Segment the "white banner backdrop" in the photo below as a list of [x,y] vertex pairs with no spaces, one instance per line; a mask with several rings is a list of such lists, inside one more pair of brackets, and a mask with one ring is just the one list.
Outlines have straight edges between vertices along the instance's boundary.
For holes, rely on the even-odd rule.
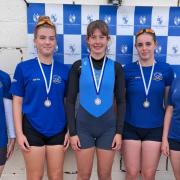
[[122,64],[126,64],[137,60],[137,54],[134,48],[134,38],[137,31],[142,28],[148,28],[150,27],[155,30],[157,37],[158,45],[155,51],[155,57],[157,61],[163,61],[171,64],[177,76],[180,76],[180,7],[143,7],[138,6],[134,7],[120,6],[120,7],[108,5],[69,5],[35,3],[31,3],[28,8],[27,14],[28,38],[28,47],[29,59],[37,55],[33,44],[33,33],[34,27],[39,16],[44,15],[48,15],[57,27],[57,34],[58,49],[54,58],[66,64],[71,64],[75,61],[82,58],[88,54],[88,49],[86,43],[86,26],[92,21],[98,19],[102,19],[109,25],[111,38],[108,49],[108,56]]

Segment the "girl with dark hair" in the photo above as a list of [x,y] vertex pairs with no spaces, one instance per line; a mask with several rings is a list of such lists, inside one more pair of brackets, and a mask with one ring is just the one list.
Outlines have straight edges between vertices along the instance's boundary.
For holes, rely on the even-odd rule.
[[[69,78],[67,96],[67,114],[69,125],[70,140],[72,148],[75,151],[77,163],[78,173],[77,180],[86,180],[90,179],[95,152],[97,156],[97,166],[98,176],[100,180],[104,180],[105,179],[110,180],[112,167],[115,151],[121,149],[121,138],[125,109],[125,90],[123,70],[120,64],[107,57],[106,52],[107,46],[110,39],[108,27],[104,21],[100,20],[97,20],[90,23],[87,28],[87,42],[90,52],[89,56],[75,62],[72,66]],[[78,93],[79,93],[79,105],[77,109],[77,115],[75,118],[75,106]],[[117,106],[117,113],[114,109],[114,101]]]

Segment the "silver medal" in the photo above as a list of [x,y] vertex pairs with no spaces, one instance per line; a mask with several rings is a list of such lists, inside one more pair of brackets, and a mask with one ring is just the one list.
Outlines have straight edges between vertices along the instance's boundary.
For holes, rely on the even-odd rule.
[[144,75],[142,67],[140,62],[139,60],[139,65],[140,69],[143,82],[145,92],[146,98],[146,99],[143,103],[143,107],[145,108],[149,108],[150,107],[150,103],[147,98],[149,93],[149,90],[151,85],[153,73],[154,71],[155,61],[153,61],[153,66],[152,64],[151,72],[148,84],[148,86],[147,86]]
[[48,99],[47,98],[44,102],[44,106],[48,108],[49,107],[51,106],[51,101]]
[[150,102],[146,99],[143,103],[143,107],[145,108],[149,108],[150,104]]
[[[94,100],[94,104],[98,106],[102,104],[102,102],[100,98],[98,97],[100,90],[100,89],[102,82],[104,72],[105,68],[106,60],[106,55],[104,58],[102,67],[99,78],[96,77],[98,76],[96,76],[92,61],[91,56],[89,56],[90,63],[91,67],[92,77],[93,75],[93,80],[96,92],[96,98]],[[98,79],[100,80],[97,80]]]
[[101,105],[101,99],[97,97],[94,101],[95,104],[97,105]]
[[[43,69],[39,58],[37,56],[39,66],[44,79],[47,96],[49,93],[51,88],[52,82],[53,71],[54,65],[54,60],[52,60],[52,63],[50,75],[49,85],[48,85],[46,77]],[[48,99],[48,96],[47,98],[44,102],[44,106],[48,108],[52,105],[51,100]]]

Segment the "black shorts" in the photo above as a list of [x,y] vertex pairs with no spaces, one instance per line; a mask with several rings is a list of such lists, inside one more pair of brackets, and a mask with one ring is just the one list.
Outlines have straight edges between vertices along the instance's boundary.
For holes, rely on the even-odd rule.
[[7,146],[0,148],[0,166],[1,166],[5,165],[7,158]]
[[123,136],[123,140],[132,140],[149,141],[156,141],[161,142],[162,140],[163,127],[151,128],[141,128],[130,125],[132,124],[126,123],[124,125]]
[[28,120],[27,120],[24,116],[22,126],[24,135],[25,135],[27,139],[30,146],[36,146],[53,145],[63,145],[64,143],[65,135],[67,131],[66,127],[63,131],[62,131],[52,136],[48,137],[44,135],[39,132],[33,127],[32,126]]
[[179,151],[180,151],[180,141],[178,141],[174,139],[169,138],[169,146],[170,150]]

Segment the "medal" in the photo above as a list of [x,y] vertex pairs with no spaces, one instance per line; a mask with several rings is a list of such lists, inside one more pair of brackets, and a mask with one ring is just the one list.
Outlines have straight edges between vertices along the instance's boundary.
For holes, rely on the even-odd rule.
[[143,103],[143,107],[145,108],[149,108],[150,104],[150,102],[146,99]]
[[98,96],[94,101],[95,104],[97,105],[101,105],[101,100]]
[[44,102],[44,106],[47,107],[47,108],[51,106],[51,101],[47,98]]
[[37,60],[38,58],[38,63],[42,74],[44,79],[46,89],[47,97],[45,101],[44,102],[44,106],[48,108],[49,107],[53,104],[51,102],[48,98],[48,95],[50,91],[52,83],[52,78],[54,66],[54,60],[52,60],[52,64],[51,68],[49,81],[49,85],[47,84],[47,80],[43,69],[40,61],[38,57]]
[[92,61],[91,56],[90,55],[89,57],[91,68],[92,75],[95,89],[96,91],[96,95],[97,95],[95,99],[94,100],[94,104],[98,106],[102,104],[101,98],[99,96],[100,89],[102,82],[104,71],[106,60],[106,55],[104,58],[102,67],[99,78],[99,80],[97,83],[97,79],[95,75],[95,72]]
[[143,103],[143,107],[145,108],[149,108],[150,107],[150,103],[147,98],[148,96],[149,90],[151,85],[153,72],[154,72],[155,61],[153,62],[153,66],[152,67],[150,76],[148,84],[148,85],[147,87],[146,83],[143,71],[142,66],[139,60],[139,65],[140,69],[143,82],[145,92],[146,98],[146,99]]

